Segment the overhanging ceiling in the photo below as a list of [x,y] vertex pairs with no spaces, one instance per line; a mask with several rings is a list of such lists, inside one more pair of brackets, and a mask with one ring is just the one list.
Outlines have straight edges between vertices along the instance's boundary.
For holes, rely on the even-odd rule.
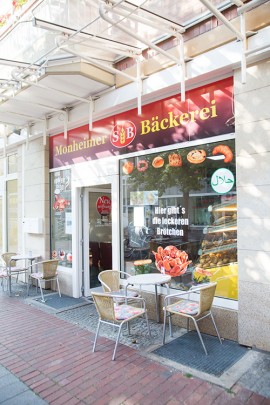
[[[148,53],[149,49],[167,58],[170,63],[179,65],[182,72],[181,87],[182,98],[185,93],[185,64],[189,55],[185,55],[183,35],[192,27],[214,16],[228,28],[234,38],[242,41],[245,47],[246,35],[245,26],[235,27],[221,12],[236,5],[242,22],[245,8],[250,9],[268,1],[251,0],[250,2],[235,1],[183,0],[116,0],[103,1],[95,0],[45,0],[29,1],[21,10],[15,22],[3,28],[0,36],[0,121],[5,127],[0,134],[8,135],[16,129],[28,128],[36,122],[45,121],[53,115],[63,113],[66,122],[68,111],[80,103],[88,103],[90,111],[94,98],[116,86],[118,77],[138,83],[138,112],[141,105],[141,88],[140,84],[143,79],[142,63],[149,57]],[[137,68],[133,71],[119,69],[119,62],[126,58],[132,58]],[[178,52],[169,52],[161,44],[173,37]],[[91,127],[91,113],[88,123]]]

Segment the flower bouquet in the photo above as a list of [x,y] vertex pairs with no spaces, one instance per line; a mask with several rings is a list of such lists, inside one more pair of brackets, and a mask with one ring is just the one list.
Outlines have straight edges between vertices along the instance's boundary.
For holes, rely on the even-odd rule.
[[183,275],[187,270],[188,265],[193,261],[188,261],[188,254],[184,251],[177,249],[175,246],[171,245],[164,248],[160,246],[157,248],[157,252],[152,251],[155,257],[155,263],[157,268],[161,273],[171,275],[169,276],[175,277]]

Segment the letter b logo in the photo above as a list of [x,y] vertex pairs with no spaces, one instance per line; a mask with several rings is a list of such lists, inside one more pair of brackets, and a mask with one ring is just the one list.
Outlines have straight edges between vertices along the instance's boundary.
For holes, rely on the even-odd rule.
[[134,139],[136,135],[136,127],[134,123],[130,121],[119,121],[114,127],[111,134],[110,139],[112,145],[118,148],[122,148],[125,147],[131,143]]

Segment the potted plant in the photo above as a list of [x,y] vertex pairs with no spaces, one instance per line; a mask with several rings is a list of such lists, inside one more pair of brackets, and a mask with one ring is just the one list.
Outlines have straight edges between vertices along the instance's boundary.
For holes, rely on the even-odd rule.
[[147,259],[145,260],[138,260],[134,261],[135,274],[144,274],[151,273],[151,268],[150,263],[151,265],[152,261],[151,259]]

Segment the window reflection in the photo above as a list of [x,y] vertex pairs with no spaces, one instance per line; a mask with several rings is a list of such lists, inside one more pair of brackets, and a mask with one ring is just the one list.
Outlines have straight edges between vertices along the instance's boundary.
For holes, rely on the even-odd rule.
[[70,170],[61,170],[63,171],[58,171],[51,174],[51,254],[52,258],[59,258],[59,264],[68,267],[72,267],[72,217],[71,194],[71,175]]
[[7,250],[13,252],[17,252],[18,246],[18,230],[17,226],[18,222],[18,207],[17,180],[11,180],[6,182],[7,192],[7,202],[6,206],[7,212]]
[[129,273],[135,274],[134,261],[144,259],[151,259],[152,263],[150,267],[152,272],[163,272],[172,276],[172,288],[186,289],[198,282],[218,281],[216,295],[237,300],[237,253],[236,246],[237,240],[236,217],[237,212],[236,203],[234,140],[228,140],[225,145],[231,152],[230,159],[221,153],[213,155],[216,146],[225,146],[217,143],[202,144],[199,149],[193,147],[178,149],[173,151],[130,158],[120,161],[120,167],[122,190],[122,201],[123,269]]

